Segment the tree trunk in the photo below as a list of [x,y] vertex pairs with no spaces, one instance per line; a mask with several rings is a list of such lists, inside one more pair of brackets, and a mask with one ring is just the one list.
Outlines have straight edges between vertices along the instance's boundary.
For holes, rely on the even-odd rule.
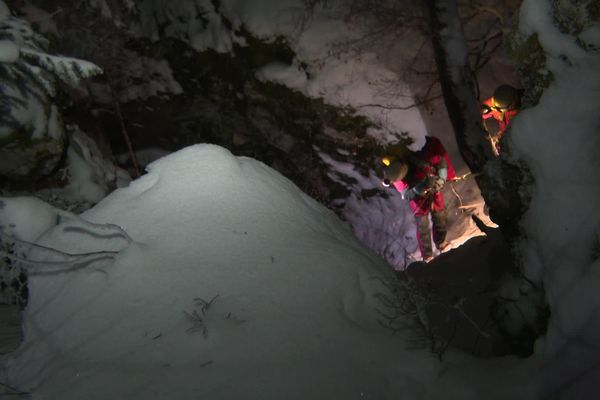
[[509,241],[518,235],[518,222],[526,208],[527,199],[522,198],[520,189],[528,182],[528,168],[522,163],[509,162],[505,157],[496,158],[483,126],[479,101],[476,96],[475,86],[472,69],[469,64],[468,51],[456,0],[426,0],[425,6],[431,32],[432,43],[445,104],[453,127],[460,152],[469,168],[474,173],[482,194],[490,210],[490,216],[498,224]]
[[480,105],[475,93],[475,85],[471,68],[469,64],[468,51],[462,25],[455,0],[426,0],[426,7],[430,24],[432,42],[441,86],[447,111],[455,133],[459,149],[465,161],[473,173],[480,173],[487,162],[494,158],[490,144],[483,126],[480,111]]

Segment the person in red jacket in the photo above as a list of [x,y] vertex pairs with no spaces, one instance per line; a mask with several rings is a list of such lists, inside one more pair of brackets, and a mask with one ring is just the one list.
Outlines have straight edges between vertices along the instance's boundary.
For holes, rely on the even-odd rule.
[[[499,143],[512,119],[518,114],[521,104],[522,90],[513,87],[509,85],[500,85],[494,92],[492,97],[485,100],[481,105],[482,111],[482,117],[484,121],[484,126],[488,132],[494,153],[498,157],[500,149]],[[485,122],[492,117],[498,123],[498,130],[492,133]]]
[[[442,189],[446,181],[454,179],[456,175],[447,153],[441,142],[435,137],[427,136],[425,146],[419,152],[400,154],[396,153],[385,156],[382,161],[385,166],[385,173],[384,186],[394,186],[402,195],[404,199],[410,200],[410,207],[417,220],[417,237],[423,260],[428,261],[433,258],[432,237],[437,249],[442,250],[447,244],[446,239],[446,214]],[[429,225],[429,215],[431,214],[432,230]]]

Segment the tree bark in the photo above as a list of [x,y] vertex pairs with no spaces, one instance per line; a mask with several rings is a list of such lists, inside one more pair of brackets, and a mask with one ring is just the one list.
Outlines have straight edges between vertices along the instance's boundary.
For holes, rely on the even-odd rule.
[[494,157],[486,132],[483,126],[480,111],[480,105],[476,95],[473,73],[469,63],[465,36],[455,0],[426,0],[426,10],[430,21],[431,36],[440,82],[447,111],[454,130],[459,149],[465,161],[473,173],[480,173],[486,163]]

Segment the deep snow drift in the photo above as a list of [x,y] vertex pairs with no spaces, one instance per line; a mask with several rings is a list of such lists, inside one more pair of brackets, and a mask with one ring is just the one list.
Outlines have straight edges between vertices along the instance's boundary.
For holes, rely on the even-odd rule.
[[[379,324],[378,310],[386,311],[377,294],[387,293],[380,280],[388,278],[392,269],[359,243],[339,219],[273,170],[252,159],[233,157],[227,150],[209,145],[196,145],[152,163],[148,174],[115,192],[80,217],[97,225],[82,222],[79,217],[56,211],[58,218],[44,218],[50,229],[37,243],[53,250],[37,248],[28,254],[30,299],[25,314],[25,343],[7,361],[4,381],[41,399],[175,398],[180,399],[286,398],[311,399],[351,398],[390,399],[402,393],[428,392],[426,385],[441,366],[428,352],[406,352],[404,340]],[[6,210],[36,210],[40,206],[22,198],[2,200]],[[21,212],[11,233],[21,236],[36,214]],[[31,261],[42,260],[47,263],[37,265]]]

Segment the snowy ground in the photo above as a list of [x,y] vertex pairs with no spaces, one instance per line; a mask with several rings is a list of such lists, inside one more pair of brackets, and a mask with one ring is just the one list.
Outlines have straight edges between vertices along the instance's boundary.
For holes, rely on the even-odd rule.
[[[376,296],[387,292],[380,279],[388,279],[391,271],[383,261],[365,249],[335,215],[302,193],[292,183],[260,163],[250,159],[237,159],[222,148],[198,145],[164,158],[152,165],[149,173],[126,188],[115,192],[80,217],[97,225],[82,223],[78,217],[52,210],[26,198],[3,199],[3,220],[14,226],[8,234],[39,243],[28,256],[30,298],[25,314],[25,340],[19,351],[6,358],[4,381],[41,399],[160,398],[335,398],[391,398],[410,382],[407,391],[426,392],[426,383],[435,377],[441,365],[425,353],[406,352],[403,340],[379,325],[377,309],[386,309]],[[46,227],[51,230],[37,238]]]
[[[28,198],[2,198],[2,222],[12,225],[9,234],[38,245],[18,244],[18,251],[30,249],[26,256],[31,296],[24,317],[25,340],[18,351],[2,358],[2,382],[32,394],[34,399],[178,398],[249,399],[279,398],[316,399],[346,398],[393,399],[400,394],[411,399],[480,399],[488,389],[487,373],[481,374],[479,381],[462,381],[462,368],[456,367],[450,379],[446,370],[451,363],[465,364],[466,358],[449,350],[443,364],[425,348],[408,350],[408,344],[415,331],[408,328],[396,334],[381,325],[380,311],[390,313],[378,296],[391,294],[383,283],[393,272],[385,262],[361,245],[347,227],[331,212],[303,194],[295,185],[258,161],[235,157],[222,148],[198,144],[152,163],[149,174],[116,191],[81,216],[70,215]],[[505,391],[495,398],[507,399]]]

